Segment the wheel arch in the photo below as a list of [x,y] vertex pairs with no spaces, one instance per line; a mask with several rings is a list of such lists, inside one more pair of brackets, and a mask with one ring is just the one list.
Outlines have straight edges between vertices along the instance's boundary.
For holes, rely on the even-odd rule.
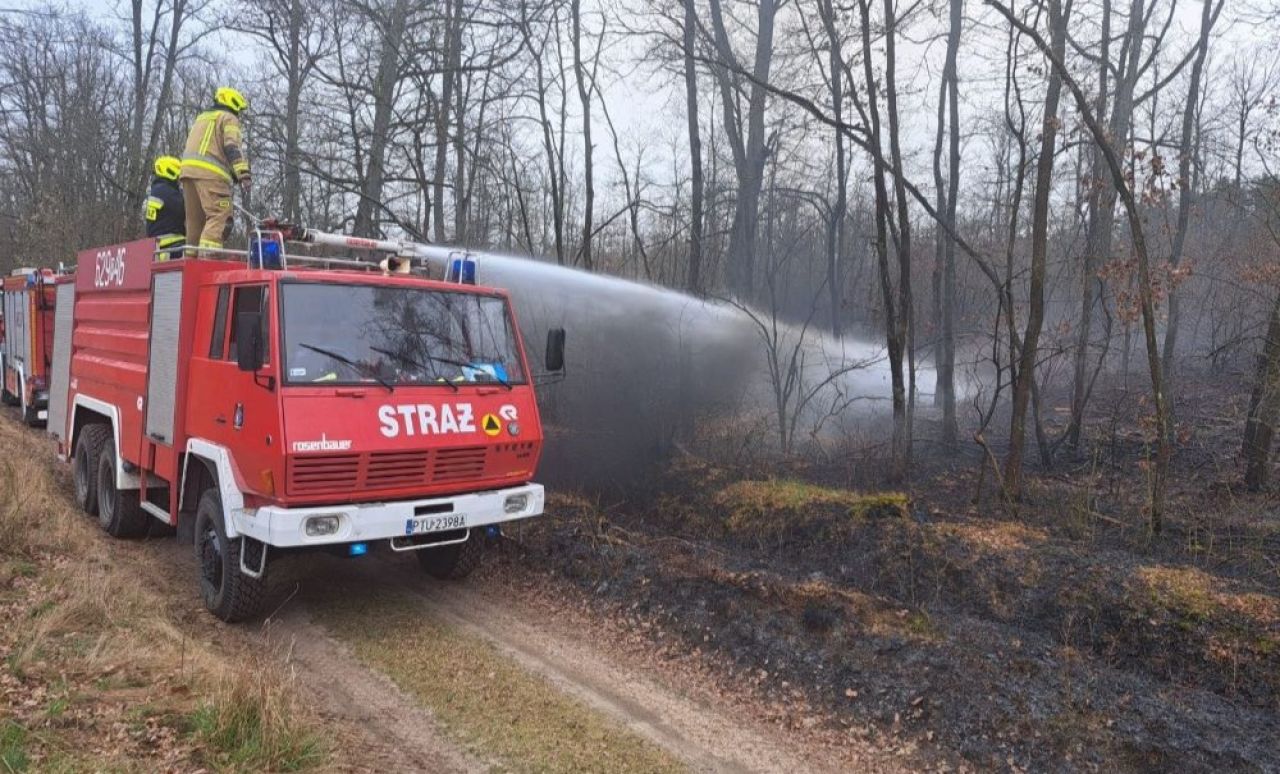
[[116,487],[121,490],[140,489],[140,480],[136,473],[128,473],[121,451],[121,425],[118,408],[111,404],[85,395],[77,394],[74,398],[70,417],[68,421],[71,429],[67,446],[68,454],[73,455],[81,432],[87,424],[99,423],[108,424],[111,428],[113,444],[113,451],[115,455]]
[[240,537],[233,514],[245,509],[240,480],[230,453],[226,447],[204,439],[188,438],[183,465],[179,510],[194,510],[202,491],[209,485],[215,486],[219,493],[223,509],[224,525],[228,539],[234,539]]

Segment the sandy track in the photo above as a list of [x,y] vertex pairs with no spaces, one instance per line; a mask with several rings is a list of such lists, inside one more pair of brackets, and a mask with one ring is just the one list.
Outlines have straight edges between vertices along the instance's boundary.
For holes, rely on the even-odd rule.
[[812,768],[789,755],[775,739],[768,739],[718,710],[671,690],[650,677],[609,660],[607,655],[593,648],[588,635],[573,641],[544,625],[537,625],[516,610],[499,604],[466,587],[443,587],[426,585],[419,595],[429,613],[450,625],[486,638],[526,669],[542,676],[559,689],[613,718],[638,735],[648,739],[689,763],[694,770],[710,772],[793,772]]
[[406,695],[385,676],[358,664],[348,649],[310,621],[301,607],[294,607],[273,618],[264,630],[270,638],[283,642],[306,691],[318,701],[317,708],[325,720],[348,729],[358,729],[364,745],[373,744],[380,760],[376,771],[430,771],[445,774],[485,771],[488,767],[468,756],[443,736],[433,715]]
[[[519,597],[505,594],[501,583],[438,583],[423,578],[414,565],[395,562],[357,563],[319,560],[302,570],[337,581],[351,593],[351,589],[393,586],[410,592],[420,603],[423,613],[434,621],[493,643],[501,653],[563,692],[673,754],[698,772],[782,772],[847,770],[850,750],[837,761],[802,745],[779,728],[763,725],[732,708],[721,706],[655,672],[618,655],[607,637],[593,636],[589,621],[571,620],[521,604]],[[872,769],[881,771],[893,768],[879,750],[858,757]],[[308,604],[303,593],[300,606]]]

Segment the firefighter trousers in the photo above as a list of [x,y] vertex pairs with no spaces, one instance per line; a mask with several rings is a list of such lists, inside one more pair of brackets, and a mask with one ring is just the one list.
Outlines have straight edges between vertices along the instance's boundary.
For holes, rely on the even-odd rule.
[[198,179],[182,179],[182,188],[184,197],[188,256],[197,255],[196,248],[222,248],[230,235],[233,225],[231,194],[230,184],[220,180]]

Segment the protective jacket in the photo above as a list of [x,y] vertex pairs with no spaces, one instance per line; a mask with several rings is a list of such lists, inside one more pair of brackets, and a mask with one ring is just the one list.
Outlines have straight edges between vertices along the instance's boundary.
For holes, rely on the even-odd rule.
[[158,248],[162,250],[185,243],[185,211],[184,198],[177,182],[158,177],[153,180],[145,205],[144,216],[147,236],[157,238]]
[[227,107],[218,106],[199,114],[191,127],[183,153],[180,180],[217,180],[230,183],[250,176],[250,166],[242,148],[241,126],[237,115]]

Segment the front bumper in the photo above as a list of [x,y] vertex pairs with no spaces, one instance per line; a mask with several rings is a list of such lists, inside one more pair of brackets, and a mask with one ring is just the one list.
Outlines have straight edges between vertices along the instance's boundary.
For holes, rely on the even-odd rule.
[[[424,512],[438,513],[446,506],[452,506],[448,513],[465,515],[467,528],[472,529],[541,515],[544,507],[544,487],[538,484],[528,484],[517,487],[446,497],[378,503],[341,504],[300,508],[284,508],[273,506],[232,511],[231,519],[237,532],[275,547],[319,546],[355,542],[369,542],[407,536],[407,522]],[[322,536],[308,536],[305,531],[306,520],[311,516],[339,516],[339,526],[335,533]],[[508,497],[522,494],[528,496],[524,508],[514,513],[505,512],[505,503]]]

